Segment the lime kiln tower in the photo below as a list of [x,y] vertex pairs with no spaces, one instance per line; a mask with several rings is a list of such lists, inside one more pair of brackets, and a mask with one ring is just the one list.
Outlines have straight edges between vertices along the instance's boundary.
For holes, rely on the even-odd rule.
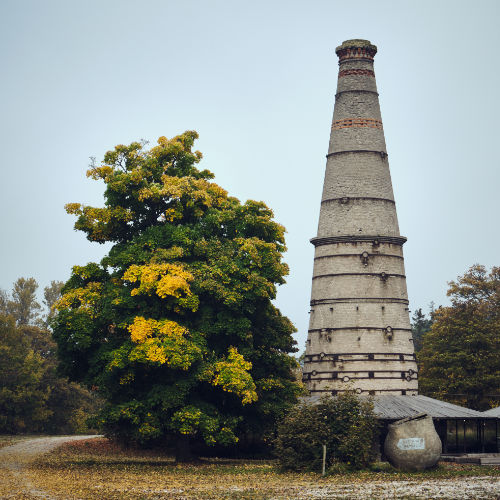
[[407,239],[400,236],[373,65],[377,48],[367,40],[347,40],[335,50],[339,58],[339,72],[317,236],[311,240],[315,248],[309,328],[303,374],[304,382],[312,395],[335,394],[347,390],[354,390],[359,394],[416,395],[418,391],[417,370],[410,325],[403,255],[403,245]]

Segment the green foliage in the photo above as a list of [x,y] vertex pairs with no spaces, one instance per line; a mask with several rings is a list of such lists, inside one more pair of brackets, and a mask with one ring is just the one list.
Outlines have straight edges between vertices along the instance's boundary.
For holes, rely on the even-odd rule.
[[14,285],[11,299],[3,292],[5,306],[0,313],[0,433],[23,433],[27,432],[70,433],[88,431],[85,421],[89,415],[96,411],[99,403],[96,397],[75,383],[70,383],[56,374],[57,361],[56,356],[56,346],[48,330],[29,323],[33,322],[42,325],[38,313],[39,307],[34,298],[34,293],[39,286],[33,278],[27,280],[20,278]]
[[2,289],[0,289],[0,313],[3,314],[9,314],[8,307],[9,298],[7,293]]
[[31,349],[28,340],[21,335],[16,327],[13,317],[0,314],[0,432],[11,433],[40,430],[43,423],[51,413],[45,406],[50,394],[50,390],[41,383],[44,373],[44,365],[42,357]]
[[340,462],[356,469],[366,467],[373,459],[371,451],[377,430],[377,420],[373,412],[373,405],[370,400],[362,399],[351,393],[345,393],[339,396],[321,398],[317,404],[304,402],[292,409],[282,421],[279,426],[276,444],[276,453],[283,468],[293,470],[308,470],[321,471],[323,445],[327,446],[327,463],[329,468]]
[[423,312],[421,308],[417,309],[414,313],[411,319],[411,323],[412,337],[413,339],[415,352],[417,353],[421,350],[422,346],[422,340],[423,336],[430,328],[432,324],[434,311],[433,303],[431,303],[431,311],[429,319]]
[[203,155],[192,148],[197,132],[186,132],[172,139],[160,138],[157,146],[146,151],[141,143],[120,145],[105,155],[103,164],[92,164],[87,175],[106,184],[104,208],[94,208],[75,203],[67,205],[67,211],[77,216],[75,228],[85,232],[90,241],[115,243],[101,263],[75,267],[56,306],[58,312],[52,322],[63,374],[98,390],[107,402],[97,422],[110,435],[142,443],[173,437],[202,441],[209,445],[235,443],[244,432],[271,433],[276,421],[295,400],[300,389],[292,373],[296,363],[289,353],[296,351],[292,335],[294,327],[270,302],[276,297],[276,285],[283,283],[289,268],[281,260],[285,249],[284,228],[272,220],[273,213],[263,202],[247,201],[244,205],[210,180],[214,174],[195,168]]
[[500,394],[500,268],[494,266],[489,274],[484,266],[474,265],[464,275],[449,283],[448,295],[451,299],[451,306],[438,308],[434,314],[434,321],[430,329],[423,337],[423,348],[417,357],[420,365],[419,380],[420,390],[423,394],[479,410],[484,410],[498,405],[498,400],[494,396]]

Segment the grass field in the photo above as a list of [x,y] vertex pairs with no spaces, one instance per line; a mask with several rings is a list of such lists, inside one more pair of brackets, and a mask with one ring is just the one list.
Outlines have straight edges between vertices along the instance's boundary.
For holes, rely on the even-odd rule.
[[[381,464],[368,471],[331,474],[324,478],[314,473],[285,473],[280,471],[275,461],[261,460],[202,459],[197,464],[175,464],[172,458],[153,451],[124,450],[104,438],[66,444],[23,469],[23,477],[31,486],[32,493],[49,495],[54,498],[81,499],[132,499],[155,498],[198,499],[236,498],[241,499],[301,498],[456,498],[452,493],[447,497],[446,488],[460,488],[460,498],[497,498],[495,485],[500,485],[500,467],[482,467],[466,464],[443,463],[435,469],[419,473],[402,473],[385,464]],[[468,496],[460,485],[462,481],[466,485],[473,483],[486,488],[484,496]],[[12,492],[12,482],[16,479],[12,477],[3,484]],[[428,485],[439,485],[435,497]],[[0,486],[0,498],[7,498],[5,489]],[[28,495],[13,498],[33,498]]]

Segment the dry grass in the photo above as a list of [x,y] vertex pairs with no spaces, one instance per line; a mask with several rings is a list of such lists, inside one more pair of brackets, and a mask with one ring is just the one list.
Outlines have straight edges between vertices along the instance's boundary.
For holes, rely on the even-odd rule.
[[[19,478],[19,475],[16,470],[5,469],[0,467],[0,499],[11,498],[14,494],[16,498],[31,498],[20,493],[18,492],[23,489],[23,485]],[[29,435],[0,435],[0,449],[14,444],[21,441],[33,438],[39,436]]]
[[0,499],[10,498],[12,494],[13,495],[17,495],[13,498],[23,498],[22,494],[20,493],[23,489],[23,485],[19,480],[16,474],[11,471],[5,470],[7,469],[0,468]]
[[[382,470],[330,475],[324,478],[312,473],[281,473],[274,461],[254,460],[205,459],[195,464],[175,464],[173,458],[149,451],[125,450],[102,438],[66,444],[40,459],[23,471],[23,478],[27,480],[33,496],[42,493],[55,498],[74,499],[142,499],[146,498],[215,499],[234,498],[243,499],[294,498],[450,498],[440,489],[440,496],[434,497],[426,485],[433,482],[452,485],[462,480],[479,483],[500,485],[500,467],[481,467],[465,464],[443,464],[435,470],[414,474],[402,473],[386,467]],[[0,487],[0,496],[8,490],[12,491],[19,479],[19,473],[11,470],[11,476],[0,478],[0,482],[8,481]],[[378,496],[377,488],[396,487],[399,483],[406,487],[404,495],[398,495],[397,489],[385,496]],[[360,489],[368,486],[375,489],[369,493],[360,494]],[[407,485],[415,485],[416,495],[408,491]],[[425,496],[418,495],[424,484]],[[479,498],[475,496],[470,497],[462,493],[460,498]],[[482,498],[498,498],[486,493]],[[13,498],[33,498],[21,495]]]

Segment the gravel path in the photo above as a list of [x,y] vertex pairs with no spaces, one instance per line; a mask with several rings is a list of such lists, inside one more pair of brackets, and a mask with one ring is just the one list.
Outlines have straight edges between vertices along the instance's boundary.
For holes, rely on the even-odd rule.
[[18,485],[19,491],[12,491],[12,495],[6,498],[15,498],[24,493],[36,498],[52,499],[52,497],[45,492],[38,489],[35,485],[28,481],[26,477],[22,472],[24,467],[38,458],[42,455],[51,451],[62,444],[68,442],[80,440],[96,438],[102,436],[90,435],[81,435],[79,436],[60,436],[36,438],[24,440],[12,445],[0,449],[0,467],[9,471],[14,477]]
[[376,500],[413,499],[465,500],[494,499],[500,499],[500,477],[477,477],[458,478],[448,479],[430,479],[426,481],[376,481],[357,484],[348,483],[325,486],[321,488],[312,488],[298,489],[292,498],[298,499],[343,499],[356,500],[365,499]]

